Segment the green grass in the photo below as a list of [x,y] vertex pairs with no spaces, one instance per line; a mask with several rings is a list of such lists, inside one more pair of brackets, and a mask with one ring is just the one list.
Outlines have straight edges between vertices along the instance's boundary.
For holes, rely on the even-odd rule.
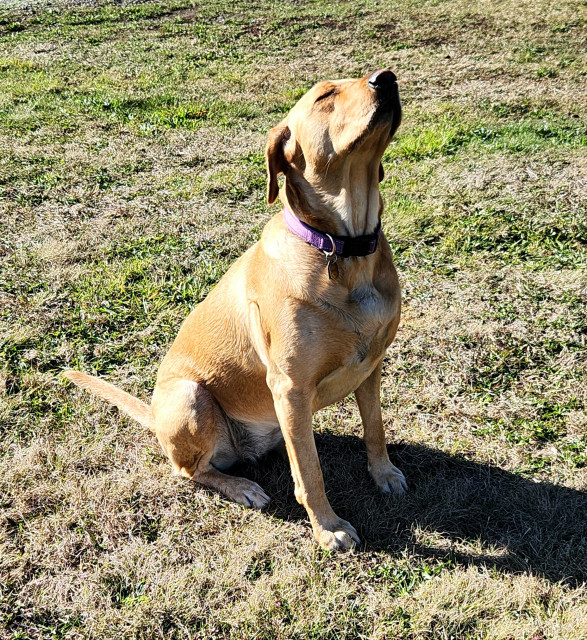
[[[10,0],[0,11],[0,603],[0,638],[347,638],[583,640],[587,626],[585,525],[587,468],[586,374],[587,190],[584,22],[580,2],[489,3],[387,1],[282,3],[173,0],[131,3]],[[384,159],[384,227],[403,283],[403,321],[385,362],[381,398],[392,460],[405,471],[411,491],[401,500],[376,494],[367,473],[359,415],[352,397],[315,415],[315,431],[329,497],[336,511],[356,525],[365,545],[349,555],[326,554],[312,543],[305,512],[295,502],[289,469],[278,456],[234,470],[261,483],[273,500],[267,513],[254,513],[173,476],[153,436],[112,408],[62,382],[58,372],[71,366],[103,376],[147,400],[161,360],[190,309],[203,299],[235,259],[257,238],[276,208],[265,205],[264,136],[318,79],[360,76],[387,65],[397,73],[405,112],[402,124]]]

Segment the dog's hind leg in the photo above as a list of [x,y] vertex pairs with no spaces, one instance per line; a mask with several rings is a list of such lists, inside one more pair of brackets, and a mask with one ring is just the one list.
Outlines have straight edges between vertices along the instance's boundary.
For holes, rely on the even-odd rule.
[[214,396],[202,385],[191,381],[180,379],[172,379],[158,384],[154,392],[152,406],[155,423],[155,432],[162,448],[170,460],[176,472],[202,485],[216,490],[233,501],[262,510],[269,502],[269,498],[258,484],[247,479],[231,476],[220,471],[213,466],[212,461],[216,445],[226,428],[226,419]]

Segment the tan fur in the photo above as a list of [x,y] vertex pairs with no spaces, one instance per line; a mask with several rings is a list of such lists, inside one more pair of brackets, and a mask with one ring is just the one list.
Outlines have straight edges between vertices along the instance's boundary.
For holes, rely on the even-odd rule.
[[[407,487],[402,473],[390,463],[387,453],[379,400],[381,368],[385,351],[394,338],[400,318],[400,290],[389,247],[383,235],[374,255],[337,260],[335,279],[328,279],[324,255],[288,230],[280,213],[268,223],[259,241],[237,260],[207,298],[188,316],[159,370],[151,408],[104,382],[72,371],[65,374],[74,382],[113,403],[147,426],[151,425],[176,471],[241,503],[262,509],[270,500],[256,483],[222,473],[237,459],[255,458],[284,441],[289,458],[298,501],[307,509],[317,541],[326,549],[347,548],[359,540],[354,528],[335,514],[327,500],[312,431],[312,413],[355,392],[362,419],[371,475],[381,491],[402,493]],[[384,95],[369,85],[367,78],[320,83],[311,89],[269,134],[267,145],[268,201],[280,200],[302,220],[330,234],[357,236],[373,232],[381,215],[382,205],[378,185],[383,176],[381,157],[399,123],[401,111],[396,87]],[[285,174],[285,184],[279,192],[278,174]]]
[[61,374],[68,378],[78,386],[90,391],[99,397],[111,403],[149,429],[154,430],[154,424],[151,407],[138,399],[119,389],[113,385],[102,380],[74,370],[66,370]]

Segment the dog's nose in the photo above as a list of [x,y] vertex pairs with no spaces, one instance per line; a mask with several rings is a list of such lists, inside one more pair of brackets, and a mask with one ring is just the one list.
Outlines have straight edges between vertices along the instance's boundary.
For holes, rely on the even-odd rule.
[[375,72],[369,77],[368,82],[369,86],[374,89],[387,90],[391,89],[394,84],[396,83],[397,79],[394,73],[387,69],[382,69]]

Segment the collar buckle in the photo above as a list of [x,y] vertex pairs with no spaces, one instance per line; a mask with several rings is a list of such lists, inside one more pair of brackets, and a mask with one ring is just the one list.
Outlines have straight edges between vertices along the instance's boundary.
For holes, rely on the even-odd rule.
[[[330,240],[332,248],[330,252],[323,250],[326,260],[327,271],[329,280],[333,280],[333,274],[331,266],[337,262],[338,258],[336,251],[336,246],[334,240],[330,234],[325,233],[324,235]],[[337,272],[336,270],[334,277],[336,277]]]

